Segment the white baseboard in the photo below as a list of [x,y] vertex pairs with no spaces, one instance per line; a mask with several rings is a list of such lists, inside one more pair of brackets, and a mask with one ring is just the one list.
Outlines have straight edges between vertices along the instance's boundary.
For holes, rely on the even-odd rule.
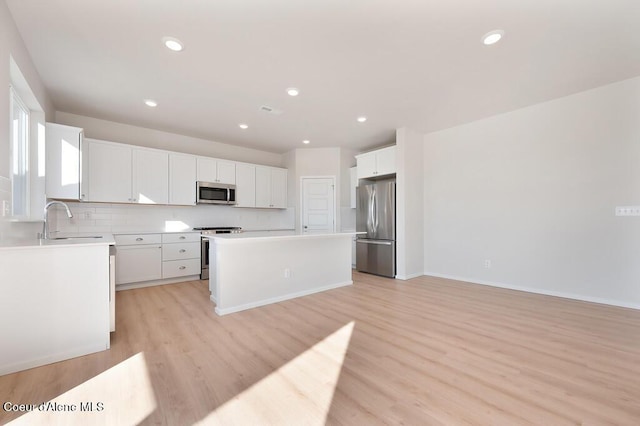
[[154,286],[162,285],[179,283],[180,282],[195,281],[200,280],[200,275],[191,275],[193,276],[188,276],[173,278],[140,282],[133,283],[121,284],[116,285],[116,291],[128,290],[132,289],[149,287]]
[[330,285],[285,295],[249,303],[237,306],[221,309],[216,306],[215,311],[220,316],[237,312],[279,302],[313,294],[350,285],[354,282],[350,280],[349,281]]
[[519,286],[496,282],[482,280],[472,279],[464,277],[454,276],[425,271],[424,275],[461,281],[477,284],[531,293],[558,297],[594,303],[609,305],[613,306],[640,310],[640,304],[629,303],[611,299],[587,296],[571,293],[561,292],[536,288]]
[[400,275],[396,275],[395,278],[398,279],[403,280],[407,280],[419,277],[425,275],[422,273],[412,273],[414,274]]
[[94,344],[59,353],[6,365],[0,366],[0,376],[37,367],[90,354],[106,350],[109,348],[108,342],[109,336],[104,343],[98,344]]

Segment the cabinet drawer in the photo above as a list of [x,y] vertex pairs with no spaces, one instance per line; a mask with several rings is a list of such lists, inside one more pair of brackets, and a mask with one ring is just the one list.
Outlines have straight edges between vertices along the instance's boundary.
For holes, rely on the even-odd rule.
[[192,242],[200,242],[200,233],[193,232],[191,233],[172,233],[162,234],[162,243],[169,243]]
[[162,278],[170,278],[184,276],[195,275],[199,275],[201,271],[200,259],[187,259],[185,260],[178,260],[164,261],[162,265]]
[[201,242],[191,242],[189,243],[185,243],[163,244],[162,248],[163,258],[164,261],[170,260],[191,259],[200,259],[201,247]]
[[160,244],[162,240],[161,234],[121,234],[114,236],[116,242],[116,246],[121,245],[133,245],[156,244]]

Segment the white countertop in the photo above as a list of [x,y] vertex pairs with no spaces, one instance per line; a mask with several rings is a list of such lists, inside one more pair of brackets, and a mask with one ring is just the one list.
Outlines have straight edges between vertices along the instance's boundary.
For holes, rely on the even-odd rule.
[[325,233],[305,233],[292,230],[288,230],[286,231],[254,231],[231,234],[202,235],[203,237],[220,242],[242,241],[253,240],[271,240],[282,239],[305,238],[328,238],[348,236],[352,236],[358,234],[364,234],[364,232],[348,231]]
[[[115,245],[115,241],[112,234],[102,233],[80,233],[76,234],[56,234],[53,236],[58,238],[65,237],[69,237],[69,239],[50,239],[46,240],[34,238],[24,239],[9,239],[0,241],[0,250],[36,248],[50,248],[71,247],[93,245]],[[96,236],[101,238],[83,238],[81,237]]]
[[122,230],[118,231],[116,230],[112,231],[114,235],[125,235],[148,234],[165,234],[186,233],[199,233],[202,231],[190,229],[182,230],[162,230],[158,229],[154,230],[142,230],[128,229],[126,230]]

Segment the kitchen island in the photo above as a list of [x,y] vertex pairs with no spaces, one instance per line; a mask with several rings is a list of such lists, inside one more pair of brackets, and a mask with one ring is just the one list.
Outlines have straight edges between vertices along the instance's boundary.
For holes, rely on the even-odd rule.
[[207,236],[210,240],[210,284],[211,300],[217,304],[215,310],[218,315],[223,315],[332,289],[352,284],[351,267],[351,245],[354,232],[315,234],[303,234],[292,231],[269,231],[265,232],[247,232],[239,234],[220,234]]

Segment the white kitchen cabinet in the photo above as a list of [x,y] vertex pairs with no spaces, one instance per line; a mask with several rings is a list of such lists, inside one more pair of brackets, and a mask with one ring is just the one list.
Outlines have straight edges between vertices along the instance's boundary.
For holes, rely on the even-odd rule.
[[186,276],[199,275],[201,270],[201,238],[199,233],[178,233],[174,234],[162,234],[162,279],[182,277]]
[[189,232],[185,233],[141,234],[123,234],[115,235],[116,245],[116,285],[128,284],[125,288],[137,287],[162,284],[179,281],[174,278],[199,275],[201,266],[200,258],[201,252],[200,234],[196,232]]
[[95,202],[183,205],[192,206],[196,204],[196,181],[215,182],[236,185],[237,207],[287,208],[287,169],[229,161],[134,146],[85,138],[79,154],[81,166],[79,172],[82,185],[77,188],[80,200]]
[[256,166],[256,188],[255,206],[262,208],[286,208],[287,200],[287,170],[278,168],[262,166]]
[[357,162],[357,179],[376,177],[396,173],[396,147],[394,146],[393,146],[362,154],[356,156]]
[[268,167],[263,167],[257,166],[255,172],[255,207],[271,207],[271,169]]
[[157,280],[162,278],[162,247],[160,234],[140,234],[136,235],[116,235],[116,285],[138,282]]
[[205,157],[197,157],[197,181],[208,182],[213,182],[229,184],[236,184],[236,163],[234,162]]
[[196,170],[197,165],[196,156],[171,153],[169,155],[169,204],[176,205],[196,205],[196,179],[197,175]]
[[287,204],[287,170],[274,168],[271,174],[271,197],[272,203],[271,207],[276,208],[286,208]]
[[168,154],[162,151],[143,148],[134,148],[129,145],[86,139],[83,146],[86,151],[88,173],[88,191],[86,200],[96,202],[138,203],[145,204],[168,204]]
[[353,209],[357,208],[356,207],[356,189],[358,185],[357,168],[358,167],[353,167],[351,168],[350,169],[350,207]]
[[168,204],[168,153],[162,151],[139,149],[133,149],[132,164],[132,202],[143,204]]
[[46,159],[45,164],[46,198],[81,200],[83,182],[82,177],[82,157],[83,129],[54,123],[46,123],[46,140],[45,147]]
[[256,207],[256,165],[237,163],[235,168],[236,170],[236,207]]
[[131,146],[93,140],[85,139],[85,146],[88,151],[88,189],[87,200],[97,202],[109,202],[132,203],[132,151]]

